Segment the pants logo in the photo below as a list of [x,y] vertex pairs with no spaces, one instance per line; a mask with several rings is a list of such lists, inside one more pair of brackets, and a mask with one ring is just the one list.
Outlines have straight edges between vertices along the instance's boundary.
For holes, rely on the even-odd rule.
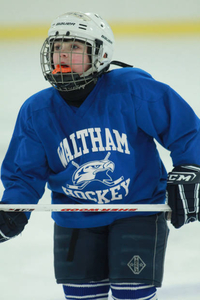
[[129,262],[127,265],[128,265],[128,266],[135,275],[136,273],[136,275],[141,273],[142,271],[146,266],[146,265],[140,257],[141,256],[135,255]]

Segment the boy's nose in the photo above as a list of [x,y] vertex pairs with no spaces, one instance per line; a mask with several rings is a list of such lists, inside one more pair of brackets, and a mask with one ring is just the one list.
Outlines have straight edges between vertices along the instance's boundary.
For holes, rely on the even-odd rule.
[[61,52],[60,55],[60,57],[68,57],[68,52]]

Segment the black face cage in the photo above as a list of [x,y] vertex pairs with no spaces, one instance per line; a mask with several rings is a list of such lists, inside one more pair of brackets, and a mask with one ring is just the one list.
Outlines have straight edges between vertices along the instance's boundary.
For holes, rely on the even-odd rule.
[[[74,37],[73,38],[69,37],[56,35],[55,37],[50,37],[46,39],[42,47],[40,55],[42,72],[46,80],[49,81],[52,86],[60,91],[71,91],[80,89],[85,87],[85,86],[93,81],[95,82],[99,75],[97,71],[98,65],[98,57],[102,49],[102,45],[103,43],[99,40],[95,40],[95,41]],[[81,54],[82,58],[81,62],[72,65],[72,52],[77,42],[81,42],[83,45],[83,51],[76,54]],[[70,42],[70,51],[64,52],[68,57],[68,66],[64,66],[61,63],[61,53],[63,53],[62,43],[66,42]],[[55,66],[53,62],[53,54],[57,52],[59,57],[58,66],[59,71],[55,72]],[[83,71],[78,73],[73,72],[73,67],[76,68],[75,65],[80,67],[78,68]],[[89,63],[85,64],[84,59],[85,55],[88,55],[89,59]],[[58,41],[60,45],[60,49],[55,49],[55,45]],[[67,72],[64,71],[64,67],[66,68],[69,67]],[[84,71],[85,67],[88,70]]]

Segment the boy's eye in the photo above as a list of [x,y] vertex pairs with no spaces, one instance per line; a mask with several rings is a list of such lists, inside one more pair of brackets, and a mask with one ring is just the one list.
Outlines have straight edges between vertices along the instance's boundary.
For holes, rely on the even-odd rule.
[[78,45],[74,44],[72,44],[71,48],[74,49],[78,49],[80,47]]
[[57,44],[54,45],[54,51],[67,51],[65,52],[72,50],[70,51],[80,49],[82,48],[77,44],[72,43],[72,44],[67,45]]
[[56,45],[55,44],[54,49],[58,51],[61,50],[61,45]]

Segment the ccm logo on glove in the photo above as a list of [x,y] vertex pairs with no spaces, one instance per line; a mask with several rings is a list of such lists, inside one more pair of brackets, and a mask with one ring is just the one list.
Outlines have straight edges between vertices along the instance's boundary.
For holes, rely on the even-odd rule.
[[190,182],[196,178],[196,174],[194,173],[189,173],[189,172],[184,174],[184,172],[181,173],[177,172],[171,172],[170,174],[169,172],[168,179],[168,183],[172,183],[172,182],[176,181],[180,183],[180,182],[187,183],[185,182]]

